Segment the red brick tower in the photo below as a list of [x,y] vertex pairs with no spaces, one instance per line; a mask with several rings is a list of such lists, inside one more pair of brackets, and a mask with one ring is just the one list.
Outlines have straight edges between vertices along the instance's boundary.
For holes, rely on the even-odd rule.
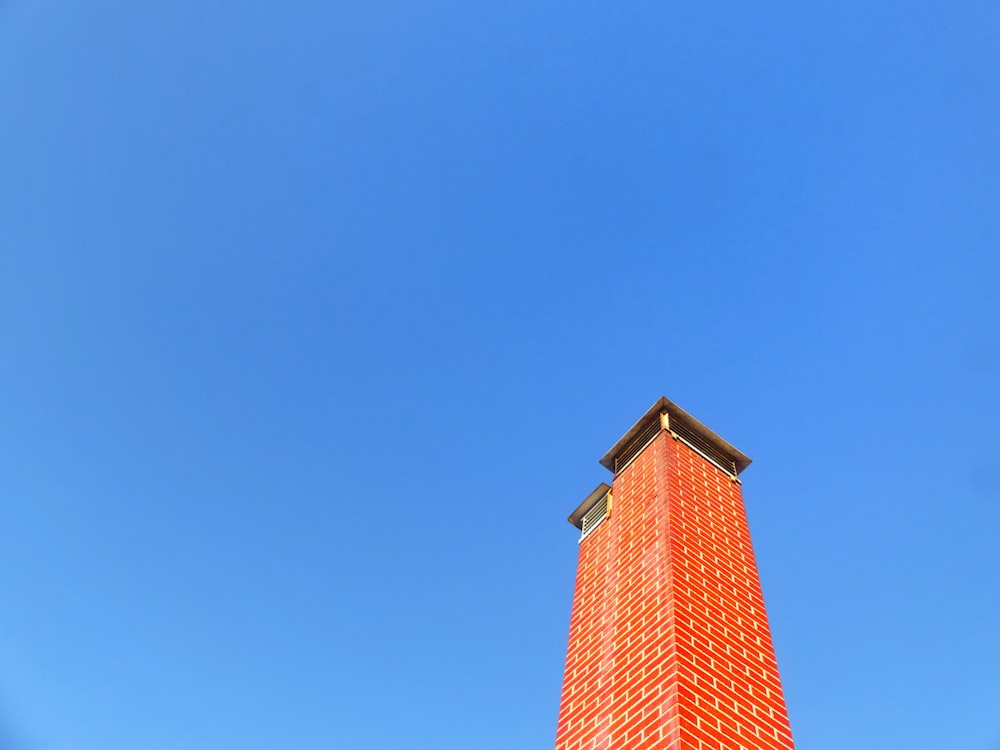
[[601,483],[568,519],[582,530],[567,657],[555,750],[794,750],[737,474],[751,462],[746,456],[667,399],[662,397],[600,460],[614,475],[612,487]]

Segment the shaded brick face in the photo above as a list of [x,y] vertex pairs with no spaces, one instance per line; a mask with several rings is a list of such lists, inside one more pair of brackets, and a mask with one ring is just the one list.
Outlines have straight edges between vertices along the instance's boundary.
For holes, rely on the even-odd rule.
[[610,516],[581,542],[555,750],[793,750],[792,742],[739,483],[668,432],[662,432],[613,480]]

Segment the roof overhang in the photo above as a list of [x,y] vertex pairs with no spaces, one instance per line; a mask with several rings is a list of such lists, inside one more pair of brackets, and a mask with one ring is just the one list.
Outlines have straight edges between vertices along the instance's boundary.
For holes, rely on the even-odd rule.
[[737,473],[741,472],[751,463],[751,459],[685,411],[665,397],[661,397],[615,444],[600,460],[601,465],[614,473],[615,457],[654,419],[660,419],[660,414],[667,413],[671,422],[679,421],[734,461]]

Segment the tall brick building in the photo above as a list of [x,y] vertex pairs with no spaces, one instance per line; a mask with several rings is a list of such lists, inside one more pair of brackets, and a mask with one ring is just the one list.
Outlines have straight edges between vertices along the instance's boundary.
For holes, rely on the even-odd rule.
[[600,460],[614,475],[611,486],[601,483],[568,519],[582,531],[555,750],[794,750],[748,527],[738,474],[751,462],[745,455],[667,399],[662,397]]

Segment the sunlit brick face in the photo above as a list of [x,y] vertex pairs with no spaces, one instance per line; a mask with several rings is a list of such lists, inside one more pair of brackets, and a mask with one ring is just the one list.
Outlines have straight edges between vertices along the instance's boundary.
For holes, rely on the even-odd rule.
[[613,478],[610,516],[581,542],[555,750],[792,750],[793,745],[738,481],[667,431],[662,431],[634,460]]

